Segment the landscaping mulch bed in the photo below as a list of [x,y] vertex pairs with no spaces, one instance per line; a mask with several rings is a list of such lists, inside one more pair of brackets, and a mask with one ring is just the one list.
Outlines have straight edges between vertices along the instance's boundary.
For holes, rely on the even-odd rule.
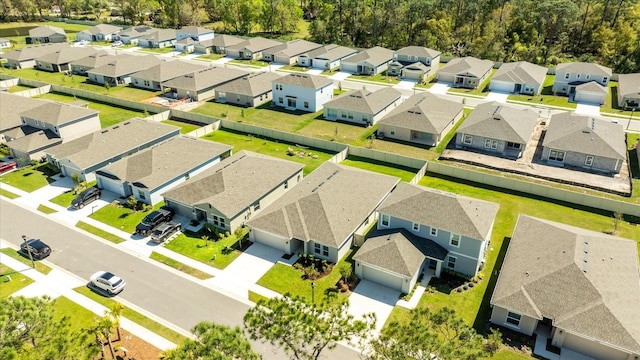
[[[115,351],[117,360],[138,360],[159,359],[163,351],[125,330],[121,329],[122,340],[118,341],[113,341],[117,339],[117,335],[113,336],[112,343],[115,349],[119,349]],[[105,345],[105,355],[104,359],[113,359],[109,350],[108,345]],[[101,355],[97,355],[93,360],[101,360]],[[123,352],[122,348],[124,348],[128,351]]]

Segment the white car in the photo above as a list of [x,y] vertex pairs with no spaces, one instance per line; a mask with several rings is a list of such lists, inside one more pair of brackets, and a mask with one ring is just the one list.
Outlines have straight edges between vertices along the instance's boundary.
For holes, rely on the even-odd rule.
[[99,271],[91,276],[90,281],[91,285],[96,288],[111,295],[115,295],[119,293],[123,290],[127,283],[121,278],[117,276],[112,273],[105,271]]

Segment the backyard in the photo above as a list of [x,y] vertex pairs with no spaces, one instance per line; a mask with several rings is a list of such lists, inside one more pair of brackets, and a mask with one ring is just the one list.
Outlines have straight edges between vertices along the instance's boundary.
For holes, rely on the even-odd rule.
[[75,35],[76,33],[92,27],[87,25],[71,24],[62,22],[48,21],[50,22],[26,23],[18,22],[4,23],[0,23],[0,38],[6,38],[10,40],[13,47],[7,50],[9,51],[21,48],[27,45],[25,38],[29,35],[29,30],[38,26],[46,25],[55,26],[64,29],[67,35],[68,42],[75,41]]
[[181,129],[180,133],[182,134],[186,134],[191,132],[201,127],[203,125],[198,125],[191,123],[175,120],[165,120],[161,122],[165,124],[166,124],[180,127]]

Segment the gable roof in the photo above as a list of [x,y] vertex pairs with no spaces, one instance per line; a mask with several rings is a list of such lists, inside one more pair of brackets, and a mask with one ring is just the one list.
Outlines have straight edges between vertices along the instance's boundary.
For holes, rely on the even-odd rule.
[[288,179],[301,171],[305,167],[301,164],[243,150],[184,182],[175,188],[163,194],[165,198],[172,199],[181,203],[191,205],[210,205],[228,218],[233,218],[250,206],[254,204],[280,186]]
[[57,102],[47,102],[39,106],[25,111],[21,113],[23,117],[41,121],[56,126],[60,126],[77,120],[83,118],[95,115],[98,115],[98,111],[86,108],[74,106]]
[[271,82],[283,76],[274,72],[260,72],[262,73],[253,74],[231,81],[216,88],[216,92],[225,92],[229,94],[236,94],[254,97],[271,91],[272,89]]
[[285,43],[285,44],[278,46],[265,50],[265,53],[272,53],[276,56],[282,56],[291,57],[308,52],[321,47],[321,45],[316,43],[301,39],[297,39]]
[[140,37],[140,40],[144,40],[154,42],[161,42],[171,40],[176,40],[176,31],[173,29],[157,29],[156,31],[145,34]]
[[327,161],[314,171],[301,182],[253,218],[247,223],[250,228],[263,229],[271,233],[284,237],[317,242],[336,248],[342,245],[354,231],[358,228],[395,186],[399,182],[398,178],[336,164]]
[[552,116],[542,146],[571,152],[575,152],[616,159],[625,160],[627,152],[625,142],[624,128],[619,124],[613,123],[602,118],[586,115],[581,115],[570,112],[563,112]]
[[374,92],[372,92],[365,90],[357,90],[346,93],[325,103],[324,107],[370,114],[377,114],[384,109],[402,97],[402,93],[397,90],[390,87],[385,87]]
[[118,26],[116,26],[109,24],[98,24],[88,29],[81,31],[81,33],[86,33],[91,35],[104,34],[111,34],[116,33],[122,30],[122,28]]
[[480,240],[486,240],[491,230],[499,208],[499,204],[455,194],[405,183],[401,183],[381,205],[377,211],[390,216],[452,232],[467,237]]
[[428,92],[421,92],[411,96],[378,122],[382,124],[434,134],[440,134],[465,107],[461,103],[443,98]]
[[66,31],[61,28],[53,26],[47,25],[43,25],[29,30],[29,37],[35,38],[44,37],[48,37],[55,34],[66,35]]
[[444,261],[448,253],[448,251],[430,239],[421,238],[404,229],[386,229],[384,230],[373,230],[353,258],[356,261],[366,263],[406,277],[413,277],[421,267],[426,256]]
[[342,46],[338,46],[334,44],[330,44],[332,45],[325,46],[326,52],[318,53],[313,56],[309,55],[310,57],[325,60],[332,62],[336,60],[344,58],[353,54],[357,53],[357,50],[347,47]]
[[493,68],[494,62],[490,60],[483,60],[473,57],[465,57],[461,58],[457,58],[453,59],[446,63],[443,67],[437,71],[442,72],[457,74],[467,73],[479,78],[483,76]]
[[152,67],[160,63],[161,59],[153,55],[133,56],[128,55],[126,56],[118,55],[115,60],[99,67],[89,70],[88,73],[112,77],[127,75]]
[[136,38],[145,35],[158,31],[159,29],[147,26],[134,26],[136,27],[131,27],[122,31],[119,35],[122,37]]
[[577,73],[594,75],[599,76],[606,76],[611,77],[612,73],[612,69],[598,64],[593,63],[581,62],[572,62],[566,63],[558,64],[556,68],[556,72],[561,71],[572,73]]
[[216,47],[226,47],[240,43],[246,40],[235,36],[223,34],[219,34],[212,39],[208,39],[195,44],[206,47],[218,46]]
[[315,57],[320,55],[325,54],[329,51],[338,47],[340,47],[336,44],[328,44],[330,45],[325,45],[314,49],[302,54],[301,55],[301,56],[305,56],[309,58],[315,58]]
[[624,96],[636,97],[640,97],[640,73],[636,73],[632,74],[619,74],[618,79],[618,94]]
[[388,49],[381,47],[377,46],[372,48],[364,50],[354,55],[348,57],[343,60],[344,62],[353,63],[359,63],[365,61],[369,63],[374,66],[378,66],[391,61],[393,56],[393,50]]
[[65,47],[55,52],[44,55],[40,57],[36,58],[36,61],[43,62],[51,64],[66,64],[71,62],[97,53],[97,50],[91,47]]
[[299,87],[315,89],[319,89],[325,87],[329,85],[333,85],[333,80],[326,77],[314,75],[307,74],[293,73],[289,74],[281,77],[276,80],[273,80],[272,83],[284,84],[291,85]]
[[181,176],[211,160],[217,158],[231,150],[231,146],[210,141],[183,136],[178,136],[154,146],[131,155],[117,161],[101,169],[100,172],[106,173],[133,184],[138,187],[153,189]]
[[227,46],[227,49],[235,49],[239,50],[242,49],[246,49],[253,53],[262,51],[275,46],[283,44],[282,42],[274,40],[261,37],[253,37],[255,38],[250,38],[241,42],[230,45]]
[[63,48],[69,48],[70,46],[65,43],[44,43],[46,44],[28,45],[20,49],[14,50],[4,55],[7,60],[19,61],[23,61],[30,60],[43,56],[47,54],[55,52]]
[[629,240],[546,220],[520,215],[506,253],[491,301],[492,305],[502,307],[540,320],[544,317],[552,319],[554,326],[638,353],[640,349],[640,313],[635,305],[640,297],[640,283],[638,279],[638,253],[635,242]]
[[28,97],[24,97],[6,92],[0,92],[0,131],[4,131],[13,128],[18,127],[22,124],[21,115],[23,112],[40,106],[46,103],[47,101]]
[[608,88],[601,85],[596,81],[590,81],[576,86],[576,92],[580,91],[581,92],[585,92],[583,91],[598,93],[604,95],[608,94]]
[[458,133],[462,133],[494,139],[522,144],[526,144],[529,140],[535,128],[538,117],[538,113],[528,108],[519,108],[509,105],[499,103],[494,101],[478,105],[471,113],[458,129]]
[[532,84],[540,86],[544,83],[548,69],[544,67],[524,61],[519,62],[505,63],[500,66],[500,68],[492,75],[492,80],[495,80],[520,84]]
[[49,129],[43,130],[38,129],[34,131],[35,128],[28,126],[23,126],[22,129],[25,135],[15,139],[10,142],[10,147],[21,152],[31,153],[32,152],[37,151],[46,147],[57,145],[62,143],[63,139]]
[[409,46],[401,48],[395,51],[395,54],[400,55],[408,55],[421,57],[428,58],[434,58],[442,54],[439,51],[432,49],[420,46]]
[[124,122],[92,133],[56,146],[46,152],[57,159],[67,158],[71,162],[82,169],[86,169],[101,162],[142,146],[150,142],[173,133],[178,134],[180,128],[150,120],[139,118],[133,118]]
[[149,68],[132,74],[131,77],[134,78],[143,79],[152,81],[163,82],[169,80],[188,74],[209,68],[207,66],[178,60],[173,61],[162,61],[158,64]]
[[208,29],[203,27],[197,26],[185,26],[175,31],[182,33],[200,35],[212,33],[215,31],[212,29]]
[[184,89],[196,92],[205,89],[214,87],[232,80],[240,78],[247,75],[247,71],[232,68],[212,67],[207,67],[207,68],[180,76],[164,82],[162,86],[180,89]]
[[73,65],[85,67],[91,69],[99,67],[107,64],[114,61],[118,58],[122,57],[123,58],[129,56],[135,56],[127,54],[116,55],[112,55],[103,50],[99,50],[97,53],[75,60],[70,63],[73,67]]

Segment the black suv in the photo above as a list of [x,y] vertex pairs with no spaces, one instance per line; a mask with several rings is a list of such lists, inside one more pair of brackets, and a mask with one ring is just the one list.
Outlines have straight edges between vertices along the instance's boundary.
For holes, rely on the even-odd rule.
[[161,243],[175,233],[180,230],[181,224],[173,221],[169,221],[160,225],[152,232],[151,237],[151,241],[157,243]]
[[39,239],[32,239],[22,243],[20,248],[23,256],[29,257],[29,251],[34,259],[42,259],[50,255],[51,251],[50,247]]
[[171,220],[175,214],[174,210],[166,206],[164,206],[159,209],[148,214],[136,227],[136,234],[144,236],[148,236],[156,228],[160,225]]
[[90,203],[95,200],[99,199],[101,195],[101,190],[95,187],[91,187],[81,192],[71,203],[72,206],[77,209],[82,209],[86,204]]

